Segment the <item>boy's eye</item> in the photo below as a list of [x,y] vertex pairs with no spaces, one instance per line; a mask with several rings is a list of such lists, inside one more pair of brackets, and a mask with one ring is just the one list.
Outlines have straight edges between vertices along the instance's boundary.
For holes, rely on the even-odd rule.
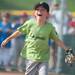
[[40,9],[35,9],[38,10]]

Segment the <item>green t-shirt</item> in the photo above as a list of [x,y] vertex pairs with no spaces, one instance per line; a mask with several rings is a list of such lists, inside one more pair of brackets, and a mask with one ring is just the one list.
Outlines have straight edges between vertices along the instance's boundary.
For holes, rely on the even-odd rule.
[[28,21],[23,24],[22,26],[17,29],[18,30],[24,34],[28,35],[27,36],[25,40],[25,44],[23,49],[21,53],[21,56],[27,59],[33,60],[36,61],[48,61],[49,57],[49,52],[50,54],[49,49],[48,42],[49,38],[55,40],[53,39],[58,39],[58,35],[56,33],[55,28],[52,26],[53,25],[47,22],[44,24],[46,25],[40,26],[39,27],[34,19],[32,19]]

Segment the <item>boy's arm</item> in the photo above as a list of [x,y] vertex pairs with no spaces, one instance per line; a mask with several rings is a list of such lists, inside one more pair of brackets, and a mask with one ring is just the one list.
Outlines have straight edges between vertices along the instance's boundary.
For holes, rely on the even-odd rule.
[[21,34],[21,32],[17,31],[14,32],[14,33],[7,38],[2,42],[1,47],[5,47],[5,46],[8,42],[14,38],[15,38]]
[[72,49],[66,46],[65,45],[63,41],[59,39],[56,39],[55,41],[57,45],[64,49],[65,51],[65,56],[66,54],[65,58],[65,62],[71,65],[72,65],[73,62],[75,62],[75,54],[74,54]]
[[55,43],[66,51],[70,48],[66,46],[63,41],[59,39],[55,39],[55,41],[54,39]]

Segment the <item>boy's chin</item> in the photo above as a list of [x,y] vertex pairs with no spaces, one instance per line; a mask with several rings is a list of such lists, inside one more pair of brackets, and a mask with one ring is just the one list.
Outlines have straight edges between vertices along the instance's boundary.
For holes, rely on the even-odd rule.
[[36,17],[39,19],[44,19],[40,16]]

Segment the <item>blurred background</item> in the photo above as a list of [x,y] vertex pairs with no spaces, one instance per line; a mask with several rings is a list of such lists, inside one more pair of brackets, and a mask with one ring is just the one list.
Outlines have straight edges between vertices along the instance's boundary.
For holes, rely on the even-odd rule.
[[[75,3],[75,0],[0,0],[0,44],[1,44],[3,40],[9,36],[15,31],[16,31],[16,29],[28,20],[32,18],[33,18],[33,8],[35,4],[39,2],[44,1],[48,3],[50,7],[50,16],[48,20],[51,24],[52,23],[56,30],[60,38],[64,41],[66,45],[74,49],[75,51],[75,5],[74,7]],[[25,69],[25,59],[21,57],[20,56],[20,52],[24,44],[25,35],[22,35],[12,40],[7,44],[5,48],[1,48],[0,46],[0,75],[18,75],[16,74],[24,75]],[[49,40],[50,52],[49,69],[49,71],[50,75],[75,75],[75,65],[74,63],[71,67],[69,64],[66,64],[64,59],[65,57],[64,50],[63,50],[56,45],[53,40]]]

